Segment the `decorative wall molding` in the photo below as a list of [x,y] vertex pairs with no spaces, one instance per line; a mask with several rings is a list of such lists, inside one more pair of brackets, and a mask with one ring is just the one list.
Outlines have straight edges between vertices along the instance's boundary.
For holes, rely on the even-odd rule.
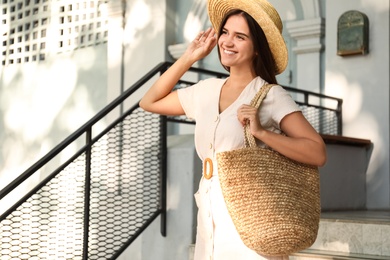
[[320,92],[321,88],[321,71],[322,69],[321,54],[325,48],[324,43],[323,45],[325,34],[325,19],[318,17],[316,18],[306,19],[298,21],[291,21],[286,23],[286,29],[292,39],[294,39],[296,43],[291,49],[296,56],[296,84],[300,87],[298,88],[316,92]]
[[321,44],[311,44],[313,45],[297,46],[292,48],[293,52],[296,54],[313,53],[322,52],[320,51],[324,50],[324,46]]
[[297,42],[296,46],[292,48],[296,54],[303,53],[318,52],[323,51],[324,47],[322,43],[322,39],[325,35],[325,20],[322,18],[317,18],[313,19],[289,22],[286,24],[286,28],[290,36]]

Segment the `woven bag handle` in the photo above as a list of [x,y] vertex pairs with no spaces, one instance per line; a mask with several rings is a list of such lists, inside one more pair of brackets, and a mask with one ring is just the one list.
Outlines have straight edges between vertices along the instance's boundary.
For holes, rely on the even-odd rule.
[[[263,100],[266,96],[271,87],[275,85],[276,84],[266,84],[262,86],[259,91],[252,100],[250,104],[252,106],[258,109]],[[256,147],[256,142],[254,137],[251,133],[249,124],[246,124],[244,128],[245,146],[246,147]]]

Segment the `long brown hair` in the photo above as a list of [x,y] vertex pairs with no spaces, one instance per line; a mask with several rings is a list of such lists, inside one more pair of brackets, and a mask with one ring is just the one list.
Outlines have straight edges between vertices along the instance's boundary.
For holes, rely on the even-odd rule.
[[[242,15],[247,22],[250,32],[251,36],[253,40],[254,50],[257,54],[253,61],[253,66],[257,76],[259,76],[263,79],[269,83],[277,84],[275,69],[276,69],[276,65],[272,53],[270,49],[265,35],[263,31],[256,21],[248,14],[241,10],[235,9],[228,12],[223,19],[220,27],[218,33],[218,39],[222,33],[222,32],[227,20],[230,16],[237,15]],[[218,54],[221,62],[221,56],[220,51],[218,45]],[[221,63],[226,70],[230,72],[230,68],[225,66]]]

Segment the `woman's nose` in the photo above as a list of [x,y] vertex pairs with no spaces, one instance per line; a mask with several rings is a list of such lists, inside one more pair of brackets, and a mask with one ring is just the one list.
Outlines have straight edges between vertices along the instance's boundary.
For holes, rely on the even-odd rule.
[[235,43],[233,43],[233,39],[231,37],[227,36],[228,37],[225,37],[222,43],[223,43],[223,45],[227,46],[231,46]]

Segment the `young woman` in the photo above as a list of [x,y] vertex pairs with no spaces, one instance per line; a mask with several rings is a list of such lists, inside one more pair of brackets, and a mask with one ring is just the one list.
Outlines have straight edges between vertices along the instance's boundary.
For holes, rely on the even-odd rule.
[[[326,160],[326,150],[322,139],[303,116],[298,107],[287,92],[281,86],[273,86],[264,100],[259,110],[247,105],[265,83],[277,83],[275,75],[280,73],[285,69],[287,62],[287,51],[281,33],[281,20],[275,9],[266,0],[208,0],[208,9],[211,22],[218,31],[216,38],[214,29],[208,29],[198,35],[185,52],[155,83],[140,101],[140,106],[147,111],[167,115],[185,115],[196,120],[195,135],[195,144],[198,154],[204,163],[211,163],[213,167],[212,177],[205,171],[195,197],[198,208],[198,222],[195,255],[195,260],[215,259],[219,260],[240,259],[288,259],[288,256],[273,257],[262,256],[245,246],[241,240],[228,213],[222,194],[218,178],[218,166],[216,162],[216,153],[244,147],[243,125],[249,124],[251,132],[261,145],[265,145],[294,160],[311,165],[322,166]],[[172,91],[175,85],[187,70],[197,61],[208,55],[217,44],[221,64],[230,74],[227,79],[206,79],[188,88]],[[286,135],[279,135],[282,131]]]

